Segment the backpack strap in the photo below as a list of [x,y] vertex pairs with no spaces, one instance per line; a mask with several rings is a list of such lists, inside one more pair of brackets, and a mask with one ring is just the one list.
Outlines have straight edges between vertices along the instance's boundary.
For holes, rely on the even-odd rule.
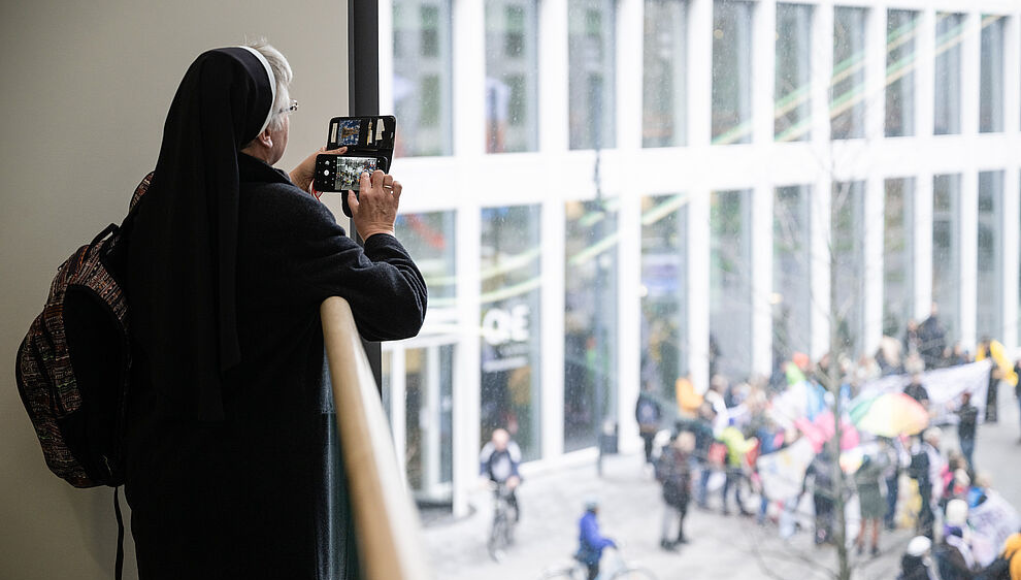
[[119,502],[119,485],[114,492],[114,501],[115,513],[118,526],[118,531],[117,550],[115,568],[115,580],[122,580],[124,555],[123,543],[124,535],[124,527],[122,514]]

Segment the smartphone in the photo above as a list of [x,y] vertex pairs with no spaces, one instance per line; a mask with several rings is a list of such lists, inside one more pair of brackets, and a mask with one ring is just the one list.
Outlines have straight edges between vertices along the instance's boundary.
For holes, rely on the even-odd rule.
[[392,116],[374,116],[372,117],[336,117],[330,120],[327,148],[332,149],[343,147],[348,147],[348,154],[372,152],[392,159],[396,126],[396,119]]
[[319,154],[316,159],[313,187],[319,192],[343,192],[342,199],[342,209],[349,218],[352,214],[349,207],[346,192],[351,189],[358,195],[360,187],[360,175],[365,172],[371,173],[378,169],[388,171],[388,159],[381,157],[366,157],[346,155],[326,154]]

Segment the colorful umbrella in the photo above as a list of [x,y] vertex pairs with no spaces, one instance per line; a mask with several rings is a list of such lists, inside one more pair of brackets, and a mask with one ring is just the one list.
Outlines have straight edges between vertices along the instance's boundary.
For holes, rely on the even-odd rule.
[[850,417],[859,430],[868,432],[878,436],[893,437],[900,435],[914,435],[925,429],[929,423],[929,415],[925,408],[915,400],[901,392],[888,392],[855,404],[850,411]]
[[[817,453],[822,449],[825,443],[835,436],[835,425],[834,416],[831,411],[827,410],[817,415],[812,421],[804,417],[795,420],[794,423],[812,445],[813,451]],[[842,432],[840,446],[842,450],[852,449],[858,445],[860,440],[859,433],[845,416],[841,423]]]

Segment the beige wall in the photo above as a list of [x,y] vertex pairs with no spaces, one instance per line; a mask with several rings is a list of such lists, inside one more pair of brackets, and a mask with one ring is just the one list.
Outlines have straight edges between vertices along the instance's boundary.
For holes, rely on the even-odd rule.
[[[122,219],[135,184],[156,163],[165,115],[179,80],[194,57],[209,48],[239,44],[247,37],[264,36],[288,56],[296,75],[291,93],[302,105],[292,120],[289,150],[279,166],[287,170],[325,142],[329,117],[347,113],[346,0],[216,2],[205,0],[102,0],[91,2],[37,0],[3,3],[0,12],[0,83],[4,135],[0,142],[0,418],[0,577],[21,580],[64,578],[87,579],[112,578],[116,539],[111,489],[76,490],[48,472],[15,386],[13,364],[17,346],[42,304],[56,266],[107,224]],[[129,552],[126,577],[136,578],[133,555]]]

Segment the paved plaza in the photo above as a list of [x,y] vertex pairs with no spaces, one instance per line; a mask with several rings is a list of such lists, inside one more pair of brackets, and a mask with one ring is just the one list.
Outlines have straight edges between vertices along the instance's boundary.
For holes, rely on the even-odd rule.
[[[685,529],[693,542],[672,554],[658,547],[663,510],[659,486],[643,467],[640,455],[606,457],[603,477],[597,477],[595,463],[529,476],[519,492],[523,518],[516,532],[517,540],[499,564],[490,559],[484,544],[492,513],[487,492],[480,490],[473,499],[474,513],[459,520],[425,513],[425,545],[432,560],[433,576],[440,580],[465,580],[538,579],[546,569],[568,564],[577,543],[577,523],[585,496],[598,495],[603,506],[599,517],[603,534],[623,543],[623,556],[653,571],[659,580],[788,579],[807,580],[831,578],[836,565],[835,548],[812,546],[809,499],[803,501],[804,528],[787,541],[780,538],[775,524],[756,525],[754,518],[720,515],[718,493],[711,500],[709,512],[692,507]],[[989,471],[995,488],[1017,508],[1021,508],[1021,456],[1018,403],[1009,388],[1000,389],[1000,423],[979,426],[976,463],[980,471]],[[913,534],[908,529],[883,533],[880,540],[881,556],[873,558],[851,554],[855,580],[894,579],[904,547]],[[953,428],[945,429],[945,446],[956,445]]]

